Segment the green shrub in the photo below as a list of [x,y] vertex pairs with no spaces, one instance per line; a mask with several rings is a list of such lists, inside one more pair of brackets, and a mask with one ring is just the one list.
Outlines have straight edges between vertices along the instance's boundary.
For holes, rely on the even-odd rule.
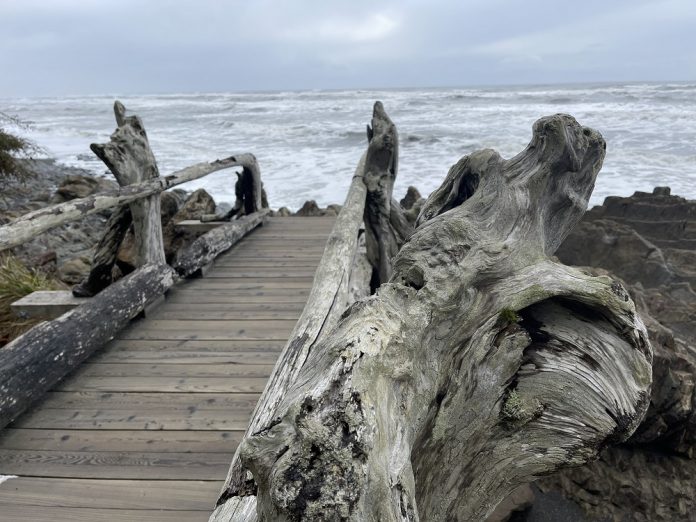
[[19,318],[10,307],[11,303],[35,291],[42,290],[57,290],[66,288],[63,284],[38,271],[31,270],[13,256],[0,256],[0,347],[14,338],[20,335],[37,323],[41,319],[29,318]]
[[[0,183],[10,179],[25,180],[33,175],[32,171],[28,167],[26,162],[21,161],[21,159],[31,158],[33,155],[41,152],[40,148],[30,140],[12,134],[0,127]],[[0,124],[5,123],[9,123],[23,128],[27,128],[27,124],[11,116],[0,112]]]

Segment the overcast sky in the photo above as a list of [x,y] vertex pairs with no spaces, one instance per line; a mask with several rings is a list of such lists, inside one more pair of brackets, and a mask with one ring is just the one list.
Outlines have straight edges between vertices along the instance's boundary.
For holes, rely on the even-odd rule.
[[378,87],[458,86],[500,84],[696,80],[696,0],[284,0],[0,0],[0,97],[82,94],[193,92]]

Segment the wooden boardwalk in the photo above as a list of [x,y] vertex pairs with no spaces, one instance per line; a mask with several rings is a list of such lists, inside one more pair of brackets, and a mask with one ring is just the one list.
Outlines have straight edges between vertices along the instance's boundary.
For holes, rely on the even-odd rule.
[[207,521],[235,450],[276,359],[298,319],[311,289],[312,279],[335,218],[275,218],[219,257],[206,277],[181,283],[169,292],[165,303],[147,318],[136,321],[50,393],[44,400],[0,433],[0,474],[20,476],[0,484],[0,521],[152,521],[185,522]]

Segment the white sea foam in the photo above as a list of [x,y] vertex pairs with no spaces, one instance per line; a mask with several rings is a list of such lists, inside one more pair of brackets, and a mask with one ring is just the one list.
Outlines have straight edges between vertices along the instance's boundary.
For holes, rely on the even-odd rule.
[[[0,109],[33,123],[29,135],[61,162],[101,173],[106,169],[89,151],[89,143],[106,141],[114,126],[111,106],[116,97],[143,118],[163,175],[188,165],[246,151],[254,152],[259,160],[263,178],[272,206],[297,208],[307,199],[315,199],[321,205],[343,201],[356,162],[366,145],[365,124],[370,121],[372,101],[381,99],[401,133],[400,166],[395,193],[400,196],[411,183],[427,194],[439,185],[450,166],[465,154],[481,148],[495,148],[506,158],[517,154],[530,140],[532,123],[541,116],[562,112],[573,114],[581,123],[601,131],[608,141],[607,156],[591,202],[600,203],[606,195],[627,195],[636,190],[648,190],[657,185],[670,185],[674,193],[696,199],[696,83],[663,84],[602,85],[432,89],[188,94],[125,96],[112,95],[79,97],[0,100]],[[186,188],[206,187],[220,202],[234,200],[234,176],[230,171],[218,173],[192,183]]]

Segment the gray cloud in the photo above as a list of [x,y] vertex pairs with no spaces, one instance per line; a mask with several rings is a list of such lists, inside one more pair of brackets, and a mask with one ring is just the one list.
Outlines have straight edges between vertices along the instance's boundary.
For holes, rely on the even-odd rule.
[[307,0],[199,1],[73,0],[11,0],[0,3],[0,96],[23,96],[108,93],[219,91],[254,89],[285,89],[500,84],[640,80],[687,80],[696,78],[696,37],[692,34],[696,21],[696,4],[691,0],[587,0],[580,2],[541,0],[439,0],[361,0],[321,2]]

